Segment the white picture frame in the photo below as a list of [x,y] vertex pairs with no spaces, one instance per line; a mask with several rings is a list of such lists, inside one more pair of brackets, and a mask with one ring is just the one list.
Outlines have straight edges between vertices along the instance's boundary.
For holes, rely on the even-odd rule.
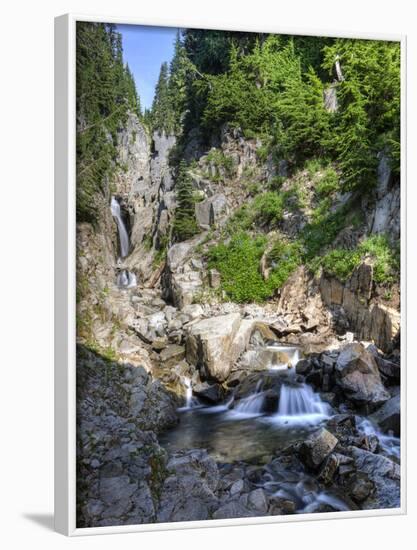
[[[406,478],[406,438],[402,437],[401,456],[401,507],[395,509],[306,514],[302,515],[244,518],[104,527],[76,528],[76,411],[75,302],[75,261],[76,257],[75,236],[75,71],[75,29],[77,21],[105,22],[123,24],[182,27],[182,21],[154,21],[131,18],[68,14],[55,18],[55,530],[64,535],[73,536],[181,529],[190,529],[222,526],[327,520],[405,514],[407,509]],[[401,386],[401,434],[406,435],[406,395],[407,373],[406,338],[406,186],[406,98],[405,94],[406,64],[406,37],[402,35],[391,35],[351,33],[340,31],[311,32],[307,29],[274,27],[266,23],[263,28],[223,28],[221,24],[215,27],[204,27],[222,30],[260,31],[286,34],[362,38],[401,41],[401,83],[402,88],[401,131],[401,321],[402,325],[401,348],[402,371]]]

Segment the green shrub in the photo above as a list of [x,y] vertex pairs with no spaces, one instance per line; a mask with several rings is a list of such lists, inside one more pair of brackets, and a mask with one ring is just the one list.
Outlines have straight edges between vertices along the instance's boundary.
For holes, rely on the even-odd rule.
[[274,191],[276,192],[280,190],[286,178],[282,176],[273,176],[268,183],[268,187],[270,191]]
[[334,249],[321,258],[320,259],[320,263],[326,273],[333,276],[337,277],[341,282],[345,282],[359,264],[361,260],[361,254],[356,250]]
[[281,194],[270,191],[257,196],[254,200],[251,206],[252,210],[253,221],[259,225],[266,225],[270,227],[277,226],[282,221],[284,212],[284,205],[285,197]]
[[392,245],[386,235],[373,235],[361,243],[357,248],[362,256],[369,255],[374,259],[374,280],[380,284],[389,284],[393,282],[398,278],[400,270],[400,254],[399,243]]
[[221,273],[221,286],[231,300],[239,303],[246,302],[261,302],[268,298],[272,293],[265,283],[259,270],[259,263],[265,248],[266,242],[266,238],[261,236],[253,238],[246,233],[239,233],[232,238],[229,244],[220,244],[210,249],[208,256],[208,262],[209,268],[215,268]]
[[326,197],[332,194],[338,190],[339,185],[338,176],[336,172],[333,168],[328,168],[325,173],[316,184],[315,189],[316,192],[319,197]]
[[320,265],[325,272],[336,277],[343,282],[347,280],[355,269],[366,256],[370,256],[373,262],[373,277],[376,283],[383,285],[388,285],[393,283],[398,278],[400,266],[399,265],[399,253],[398,246],[392,246],[386,235],[374,235],[369,237],[352,250],[342,249],[334,249],[323,256],[316,259],[311,265],[315,271]]
[[242,232],[235,235],[228,244],[220,244],[210,249],[208,255],[208,262],[209,268],[215,268],[221,273],[221,287],[230,299],[238,303],[253,302],[262,302],[272,296],[276,290],[284,284],[290,275],[299,264],[301,259],[299,245],[277,240],[268,255],[268,261],[272,268],[269,278],[265,281],[260,272],[260,261],[265,250],[267,240],[265,236],[254,237],[246,233]]
[[[207,155],[207,162],[214,165],[218,170],[223,170],[227,177],[232,177],[234,173],[234,162],[232,157],[224,154],[222,150],[212,148]],[[220,179],[218,175],[211,179],[217,180]]]

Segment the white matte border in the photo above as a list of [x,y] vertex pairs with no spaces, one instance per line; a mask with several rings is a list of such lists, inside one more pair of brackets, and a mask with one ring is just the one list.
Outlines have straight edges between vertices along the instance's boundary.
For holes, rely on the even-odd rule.
[[166,26],[184,28],[197,28],[175,20],[132,18],[68,14],[55,18],[55,530],[63,534],[73,536],[123,533],[261,524],[400,515],[406,514],[406,373],[407,367],[406,344],[406,129],[406,37],[402,35],[355,33],[331,30],[313,31],[307,29],[264,26],[244,26],[199,26],[199,28],[311,36],[322,36],[395,41],[401,42],[401,332],[401,508],[325,513],[303,514],[294,515],[162,523],[104,527],[76,528],[76,299],[76,262],[75,141],[76,137],[75,72],[76,21],[84,21],[151,26]]

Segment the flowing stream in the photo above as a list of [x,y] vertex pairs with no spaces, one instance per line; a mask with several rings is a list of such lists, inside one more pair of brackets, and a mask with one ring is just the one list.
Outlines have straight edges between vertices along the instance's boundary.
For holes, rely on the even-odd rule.
[[133,288],[137,286],[137,282],[136,275],[126,269],[123,269],[117,276],[117,284],[119,288]]
[[[303,440],[322,425],[335,413],[308,384],[297,381],[295,366],[300,357],[299,349],[281,346],[267,346],[277,357],[273,358],[268,369],[259,373],[259,378],[252,392],[244,396],[232,395],[223,403],[213,406],[206,406],[193,396],[191,380],[184,377],[186,393],[185,406],[178,410],[181,414],[178,426],[160,435],[160,442],[170,452],[204,447],[220,463],[237,463],[241,461],[267,463],[266,469],[271,472],[269,478],[259,481],[259,486],[272,496],[291,500],[296,503],[295,513],[308,513],[331,510],[344,511],[352,509],[345,496],[332,489],[322,489],[314,477],[302,469],[287,469],[284,461],[282,468],[271,459],[291,444]],[[358,430],[368,436],[376,435],[386,456],[399,458],[399,439],[382,433],[367,419],[357,417]],[[272,410],[265,406],[270,394],[276,392],[276,409]]]
[[[293,441],[304,438],[332,413],[330,408],[310,386],[296,381],[295,366],[301,355],[297,347],[267,346],[280,355],[279,363],[272,361],[271,367],[265,371],[259,372],[259,377],[253,392],[240,398],[232,394],[224,403],[213,406],[206,406],[192,395],[191,381],[187,377],[183,380],[186,397],[184,406],[179,409],[181,416],[178,426],[162,435],[161,442],[171,450],[191,449],[197,447],[207,448],[218,460],[245,460],[272,453]],[[276,393],[276,409],[271,411],[271,403],[266,400]],[[285,365],[282,361],[284,356],[288,359]],[[269,389],[263,389],[267,384]]]

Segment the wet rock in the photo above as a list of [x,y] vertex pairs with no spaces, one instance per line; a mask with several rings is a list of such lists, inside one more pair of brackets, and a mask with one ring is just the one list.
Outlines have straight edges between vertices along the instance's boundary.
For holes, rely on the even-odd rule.
[[304,376],[310,373],[313,367],[310,359],[302,359],[297,363],[296,368],[296,373],[299,374],[304,375]]
[[203,382],[193,386],[193,391],[194,395],[209,403],[214,404],[219,402],[223,400],[225,395],[224,390],[220,384],[211,384],[207,382]]
[[269,498],[269,502],[270,504],[268,512],[269,515],[285,515],[294,514],[296,511],[296,503],[292,500],[275,496]]
[[379,371],[374,358],[360,343],[353,343],[346,346],[341,352],[335,365],[336,381],[339,386],[350,400],[359,405],[366,405],[375,407],[387,401],[390,397],[389,393],[385,390],[380,377]]
[[374,489],[374,482],[370,481],[367,475],[365,474],[356,473],[353,477],[353,479],[349,487],[349,493],[352,498],[357,502],[362,502],[368,498]]
[[401,400],[400,393],[387,401],[382,407],[372,414],[371,419],[372,421],[377,423],[384,432],[392,431],[395,436],[399,437],[401,428],[400,415]]
[[168,475],[164,482],[161,492],[160,504],[157,516],[157,522],[201,520],[208,519],[219,504],[215,493],[219,480],[219,472],[215,460],[209,456],[205,450],[197,449],[189,451],[177,453],[171,457],[167,465]]
[[355,464],[355,469],[362,474],[366,474],[368,478],[374,485],[374,489],[361,505],[362,509],[372,509],[395,508],[400,506],[400,466],[384,456],[375,454],[369,452],[355,447],[350,447],[350,451]]
[[339,459],[337,453],[331,453],[324,461],[318,475],[318,479],[326,485],[331,484],[339,466]]
[[338,442],[337,438],[331,433],[324,428],[323,428],[313,433],[304,441],[302,443],[299,450],[299,454],[302,461],[306,463],[310,468],[317,469],[336,446]]
[[262,408],[262,413],[272,414],[276,412],[277,412],[279,399],[278,394],[275,390],[271,389],[268,390],[263,393],[264,397]]

